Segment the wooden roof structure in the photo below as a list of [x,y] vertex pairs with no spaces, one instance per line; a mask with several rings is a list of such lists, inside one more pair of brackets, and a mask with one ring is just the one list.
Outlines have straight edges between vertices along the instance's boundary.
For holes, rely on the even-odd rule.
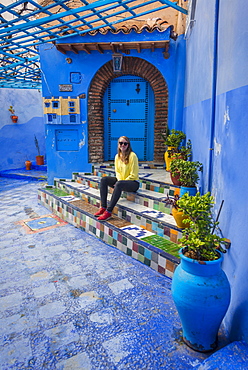
[[[0,87],[21,88],[32,88],[37,89],[41,87],[41,74],[39,62],[39,54],[38,45],[49,42],[55,42],[61,51],[67,52],[67,48],[76,53],[83,49],[86,53],[96,50],[101,53],[107,48],[116,49],[114,43],[107,45],[109,43],[82,43],[81,46],[68,44],[62,46],[57,42],[72,36],[86,34],[92,32],[98,32],[103,29],[110,31],[115,31],[118,24],[161,11],[167,8],[172,8],[183,14],[187,14],[187,10],[173,1],[167,0],[77,0],[70,2],[67,0],[44,0],[41,2],[33,0],[18,0],[6,6],[0,3]],[[131,43],[125,46],[126,50],[134,48],[139,52],[144,48],[148,47],[152,50],[157,47],[162,47],[158,40],[152,43]]]

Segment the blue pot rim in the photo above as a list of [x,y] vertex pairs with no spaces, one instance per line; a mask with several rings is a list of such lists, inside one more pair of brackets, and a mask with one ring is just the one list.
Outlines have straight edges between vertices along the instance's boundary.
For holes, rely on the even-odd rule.
[[196,189],[196,186],[185,186],[181,185],[181,188],[186,189]]
[[199,265],[209,265],[220,264],[223,260],[223,254],[218,250],[215,251],[219,254],[219,258],[215,260],[211,261],[200,261],[193,259],[192,259],[188,257],[183,254],[183,250],[188,247],[184,247],[179,250],[179,254],[180,258],[188,262],[195,263]]

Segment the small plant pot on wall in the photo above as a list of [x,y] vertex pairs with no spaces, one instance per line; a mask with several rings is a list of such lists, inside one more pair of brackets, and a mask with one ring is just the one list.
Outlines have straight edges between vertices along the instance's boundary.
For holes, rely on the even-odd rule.
[[36,164],[39,165],[44,165],[44,156],[43,155],[39,155],[37,156],[36,157]]
[[221,268],[221,263],[223,259],[222,253],[218,252],[220,257],[216,260],[210,261],[199,261],[186,257],[183,252],[186,248],[182,248],[179,253],[181,260],[180,264],[176,269],[172,281],[172,296],[179,314],[183,330],[183,341],[191,348],[199,352],[205,352],[212,351],[216,348],[218,339],[218,330],[228,308],[230,301],[230,285],[224,272]]
[[18,119],[18,116],[12,115],[11,114],[11,119],[13,123],[17,123]]
[[25,162],[25,166],[26,170],[31,170],[32,164],[32,162],[28,160],[26,161]]

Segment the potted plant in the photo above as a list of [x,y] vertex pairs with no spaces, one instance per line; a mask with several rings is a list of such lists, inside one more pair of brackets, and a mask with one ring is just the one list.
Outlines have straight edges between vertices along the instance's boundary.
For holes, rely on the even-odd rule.
[[166,165],[166,170],[169,171],[170,171],[170,163],[172,159],[172,157],[171,159],[172,154],[180,152],[179,151],[179,147],[182,142],[186,137],[186,135],[181,131],[172,129],[170,133],[167,135],[161,134],[167,147],[167,149],[164,155],[164,157]]
[[181,146],[180,151],[180,156],[176,156],[175,158],[173,155],[173,159],[178,159],[191,160],[192,152],[192,146],[191,141],[189,138],[186,144],[186,146]]
[[40,154],[40,150],[38,141],[36,135],[34,135],[35,145],[37,149],[38,153],[38,156],[36,156],[36,164],[39,165],[44,165],[44,156]]
[[179,198],[180,198],[178,194],[176,194],[172,197],[168,197],[170,196],[167,193],[167,198],[164,199],[164,201],[167,205],[171,205],[171,213],[175,220],[178,227],[182,229],[189,227],[188,216],[183,213],[183,211],[179,210],[178,202]]
[[199,176],[198,171],[202,172],[203,171],[203,167],[201,163],[200,162],[186,161],[182,159],[173,159],[170,166],[171,168],[171,175],[173,176],[177,176],[181,184],[180,195],[181,196],[186,192],[187,192],[191,195],[195,194],[197,190],[196,185],[199,180]]
[[10,106],[8,110],[10,111],[11,115],[12,116],[10,116],[13,122],[13,123],[17,123],[18,119],[18,116],[15,115],[15,111],[13,107],[14,106]]
[[25,162],[25,166],[26,170],[31,170],[32,166],[32,162],[30,160],[26,160]]
[[[190,138],[187,142],[186,146],[182,146],[180,149],[180,151],[171,155],[171,162],[170,162],[171,164],[173,160],[177,159],[190,160],[191,158],[192,152],[192,148],[191,141]],[[177,186],[181,186],[181,183],[179,177],[179,172],[176,173],[175,170],[173,175],[171,171],[170,170],[170,175],[172,183]]]
[[184,229],[182,238],[179,241],[181,262],[174,272],[172,283],[172,296],[178,311],[181,320],[183,331],[183,340],[188,346],[197,351],[204,352],[211,351],[216,348],[219,328],[228,308],[230,301],[230,285],[224,272],[221,268],[221,264],[224,250],[221,245],[225,244],[225,240],[213,232],[219,223],[213,219],[211,211],[214,203],[213,197],[209,193],[202,195],[198,192],[194,197],[186,193],[177,201],[178,208],[188,217],[189,227]]

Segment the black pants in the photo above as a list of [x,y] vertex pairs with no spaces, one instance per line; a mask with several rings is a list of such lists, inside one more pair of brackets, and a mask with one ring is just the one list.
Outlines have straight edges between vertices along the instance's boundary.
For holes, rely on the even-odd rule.
[[[117,181],[117,177],[110,177],[106,176],[108,177],[102,177],[101,179],[100,188],[101,206],[108,209],[107,210],[107,211],[112,212],[112,211],[119,199],[121,195],[122,191],[132,192],[136,192],[139,188],[139,183],[138,181],[128,180],[123,180]],[[113,187],[114,187],[114,190],[109,204],[107,208],[107,202],[108,186]]]

